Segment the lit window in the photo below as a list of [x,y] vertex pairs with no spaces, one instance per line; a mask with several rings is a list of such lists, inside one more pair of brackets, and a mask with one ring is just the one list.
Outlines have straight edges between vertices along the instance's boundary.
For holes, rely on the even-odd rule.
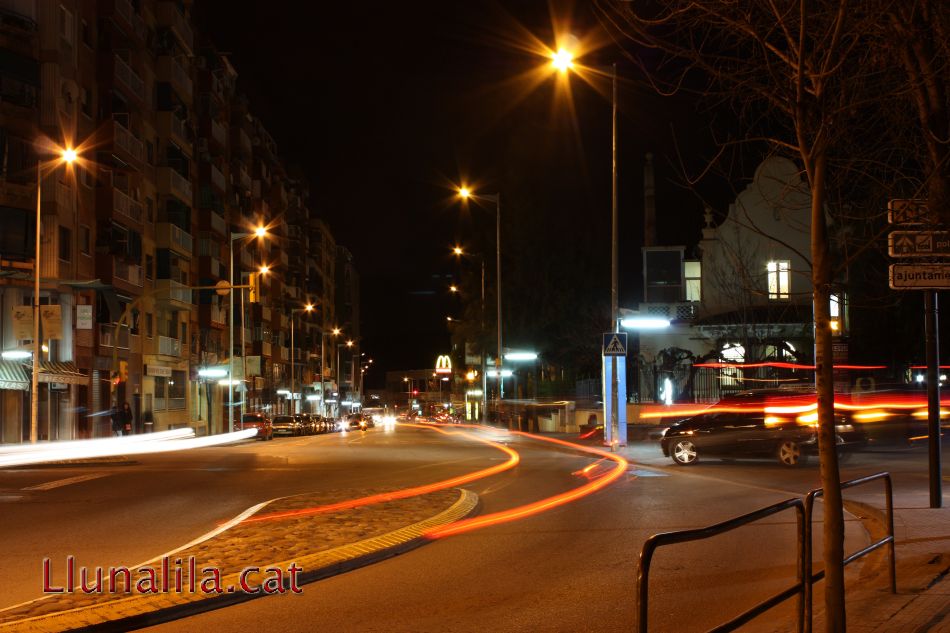
[[830,315],[833,319],[837,319],[840,315],[840,298],[836,295],[832,294],[830,297]]
[[780,261],[767,262],[768,289],[769,300],[784,300],[789,299],[790,287],[790,263],[787,259]]
[[686,301],[697,302],[701,300],[701,262],[697,261],[686,261],[684,264],[684,272],[686,296]]

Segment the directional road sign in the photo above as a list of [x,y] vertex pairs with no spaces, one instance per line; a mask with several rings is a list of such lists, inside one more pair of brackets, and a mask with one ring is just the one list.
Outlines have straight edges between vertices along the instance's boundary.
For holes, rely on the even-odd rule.
[[890,257],[930,257],[937,256],[950,257],[950,232],[946,231],[892,231],[888,237],[888,248]]
[[934,224],[936,219],[931,214],[925,200],[919,199],[893,199],[888,202],[888,222],[894,224]]
[[889,268],[889,274],[890,288],[898,290],[913,289],[950,289],[950,263],[946,264],[892,264]]
[[603,333],[603,356],[625,356],[627,348],[627,333],[611,332]]

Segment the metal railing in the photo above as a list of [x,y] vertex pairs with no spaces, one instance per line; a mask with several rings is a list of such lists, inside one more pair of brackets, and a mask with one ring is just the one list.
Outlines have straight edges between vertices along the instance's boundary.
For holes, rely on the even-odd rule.
[[[842,490],[878,480],[884,480],[886,511],[886,523],[887,535],[857,552],[846,557],[842,562],[845,566],[877,549],[887,545],[888,549],[889,563],[888,567],[890,591],[896,594],[896,558],[893,519],[892,481],[889,472],[882,472],[841,483]],[[812,544],[812,518],[815,499],[824,494],[823,489],[819,488],[811,491],[806,495],[804,505],[805,509],[806,525],[804,540],[803,566],[806,571],[805,614],[806,632],[810,633],[812,621],[813,603],[813,584],[825,577],[825,570],[812,574],[813,549]]]
[[729,621],[710,630],[716,633],[723,633],[734,630],[775,606],[796,595],[800,596],[797,607],[798,619],[798,630],[803,632],[804,622],[806,583],[803,564],[803,554],[806,530],[805,507],[801,499],[791,498],[764,508],[707,527],[656,534],[647,539],[641,551],[638,567],[637,586],[638,597],[637,628],[638,633],[648,633],[649,599],[649,575],[651,562],[656,549],[662,546],[700,540],[720,535],[727,532],[789,509],[795,508],[797,521],[798,559],[797,580],[795,584],[781,592],[763,601]]
[[[813,585],[825,577],[824,570],[812,574],[812,522],[815,499],[824,494],[822,489],[814,489],[806,495],[804,501],[793,498],[708,527],[655,534],[648,539],[641,550],[638,566],[637,587],[638,598],[637,633],[647,633],[649,609],[649,572],[654,552],[658,547],[710,538],[791,508],[796,508],[797,524],[797,581],[793,586],[761,602],[733,619],[710,630],[716,633],[732,631],[795,595],[799,595],[797,610],[799,632],[810,633],[812,629]],[[842,564],[846,565],[887,544],[889,552],[889,581],[891,593],[896,593],[896,558],[893,519],[892,479],[887,471],[840,483],[842,490],[878,480],[884,480],[885,492],[887,535],[844,559]]]

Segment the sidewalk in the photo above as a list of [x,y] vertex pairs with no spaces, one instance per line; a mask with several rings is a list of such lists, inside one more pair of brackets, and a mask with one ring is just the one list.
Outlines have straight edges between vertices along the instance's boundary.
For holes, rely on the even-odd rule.
[[[944,476],[943,508],[929,508],[929,491],[924,487],[908,489],[895,480],[893,495],[897,593],[889,593],[887,549],[881,548],[846,567],[846,606],[848,631],[854,633],[950,633],[950,477]],[[882,484],[845,490],[846,508],[861,519],[873,541],[886,534],[885,505]],[[632,462],[649,467],[669,461],[661,458],[656,440],[663,427],[643,425],[632,438],[625,454]],[[822,631],[824,626],[823,581],[814,586],[814,604],[813,631]],[[781,625],[772,629],[793,632],[797,627]],[[761,630],[763,617],[749,629]],[[822,553],[815,551],[816,565]],[[814,530],[821,531],[821,524],[816,524]],[[646,447],[650,455],[643,459]]]

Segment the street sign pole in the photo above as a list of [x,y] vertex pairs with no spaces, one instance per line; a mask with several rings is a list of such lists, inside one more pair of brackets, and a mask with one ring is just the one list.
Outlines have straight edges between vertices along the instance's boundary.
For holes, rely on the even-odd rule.
[[[938,289],[950,289],[950,262],[935,263],[917,264],[897,263],[889,266],[889,286],[895,290],[918,289],[924,291],[925,323],[925,337],[928,425],[928,451],[930,508],[942,508],[941,425],[940,379],[939,374]],[[893,258],[910,257],[950,258],[950,231],[900,230],[891,232],[888,237],[888,253]],[[938,224],[924,200],[893,199],[888,202],[888,222],[897,225],[933,225]]]
[[928,432],[930,499],[930,508],[940,508],[942,504],[941,436],[940,421],[939,343],[938,322],[938,299],[936,290],[929,290],[924,292],[925,306],[925,335],[927,371]]

